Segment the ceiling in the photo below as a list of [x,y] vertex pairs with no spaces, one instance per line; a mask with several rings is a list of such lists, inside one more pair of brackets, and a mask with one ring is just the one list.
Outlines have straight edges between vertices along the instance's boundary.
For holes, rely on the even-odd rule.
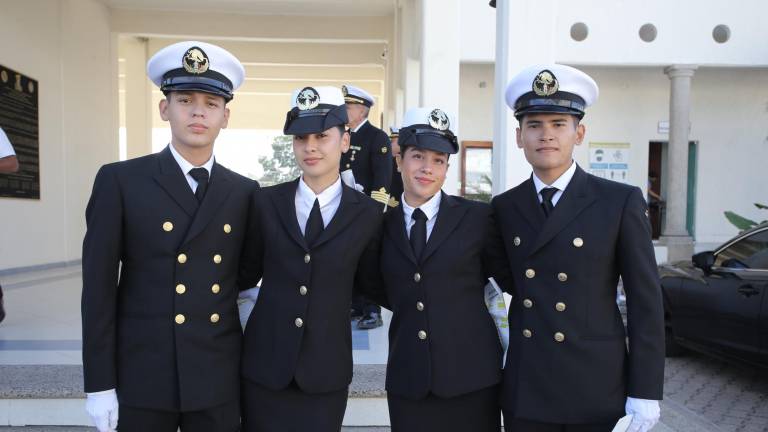
[[238,13],[256,15],[348,16],[389,16],[393,11],[397,0],[250,0],[100,0],[111,8],[145,10],[168,11],[176,10],[181,11],[229,13]]

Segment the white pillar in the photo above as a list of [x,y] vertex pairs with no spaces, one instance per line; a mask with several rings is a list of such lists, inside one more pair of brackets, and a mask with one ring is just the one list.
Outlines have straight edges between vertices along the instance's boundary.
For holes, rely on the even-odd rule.
[[[451,113],[455,119],[450,129],[461,139],[458,116],[459,108],[460,64],[460,41],[459,28],[460,4],[459,0],[420,0],[421,10],[421,23],[420,100],[420,106],[436,106]],[[447,177],[443,190],[450,194],[459,194],[460,163],[458,155],[452,158]]]
[[690,125],[690,103],[691,81],[697,67],[689,65],[675,65],[666,68],[664,72],[668,75],[671,81],[670,102],[670,128],[668,150],[668,175],[666,179],[666,206],[665,223],[661,239],[668,247],[669,261],[689,259],[693,249],[693,242],[687,230],[686,224],[687,208],[688,152]]
[[[517,122],[511,109],[507,107],[504,96],[507,84],[514,75],[527,66],[537,63],[549,63],[555,61],[554,43],[556,11],[558,3],[554,0],[503,0],[496,3],[496,50],[495,73],[493,170],[493,195],[498,194],[520,183],[530,175],[532,169],[525,159],[523,152],[517,148],[515,133]],[[536,34],[526,33],[535,28]],[[488,3],[479,2],[478,8]]]

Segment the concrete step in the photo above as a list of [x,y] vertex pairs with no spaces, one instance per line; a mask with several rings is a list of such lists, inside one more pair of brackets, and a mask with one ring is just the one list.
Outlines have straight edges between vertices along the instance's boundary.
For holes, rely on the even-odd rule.
[[[58,365],[28,366],[5,365],[0,367],[0,432],[79,432],[92,431],[90,420],[84,410],[85,395],[82,391],[82,366]],[[350,387],[348,406],[345,415],[343,432],[389,432],[389,418],[384,387],[385,365],[355,365],[353,382]],[[661,403],[662,420],[652,432],[723,432],[718,427],[675,401],[666,400]]]

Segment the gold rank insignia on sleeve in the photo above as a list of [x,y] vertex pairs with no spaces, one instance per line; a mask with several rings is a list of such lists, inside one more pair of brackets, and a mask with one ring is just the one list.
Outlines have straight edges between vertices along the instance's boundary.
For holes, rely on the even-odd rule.
[[383,204],[388,205],[389,201],[389,194],[386,190],[386,188],[382,187],[382,188],[376,191],[372,191],[371,193],[371,197],[375,200]]
[[381,152],[384,154],[386,154],[388,150],[386,146],[385,146],[381,148]]

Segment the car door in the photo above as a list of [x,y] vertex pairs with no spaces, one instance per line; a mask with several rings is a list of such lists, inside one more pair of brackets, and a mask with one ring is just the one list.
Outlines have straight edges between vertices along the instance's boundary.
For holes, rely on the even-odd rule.
[[768,227],[738,238],[715,251],[715,262],[711,272],[700,280],[688,279],[682,282],[680,302],[676,318],[678,322],[677,335],[694,342],[718,350],[727,350],[732,354],[751,359],[757,358],[765,341],[764,329],[760,328],[760,320],[768,283]]

